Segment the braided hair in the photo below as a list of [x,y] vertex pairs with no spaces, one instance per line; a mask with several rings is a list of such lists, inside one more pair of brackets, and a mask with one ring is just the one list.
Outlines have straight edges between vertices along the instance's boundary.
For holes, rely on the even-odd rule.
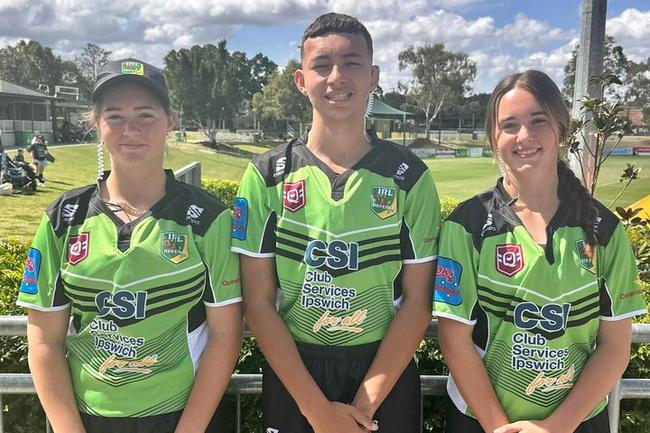
[[[557,131],[558,145],[566,140],[570,122],[570,114],[557,86],[551,78],[543,72],[534,70],[527,71],[511,74],[500,81],[496,86],[488,102],[485,125],[486,136],[492,147],[498,163],[502,164],[499,157],[496,141],[498,107],[503,95],[515,88],[521,88],[533,95]],[[597,243],[596,234],[597,212],[590,194],[580,181],[568,167],[564,161],[560,160],[557,164],[558,188],[557,194],[561,201],[572,204],[569,211],[573,221],[577,221],[585,234],[586,254],[591,257]]]

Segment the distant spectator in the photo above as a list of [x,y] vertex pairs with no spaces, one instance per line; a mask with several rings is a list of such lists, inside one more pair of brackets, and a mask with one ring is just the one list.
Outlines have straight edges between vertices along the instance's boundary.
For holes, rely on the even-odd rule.
[[18,149],[17,152],[16,156],[13,158],[16,163],[23,163],[27,162],[25,160],[24,153],[23,149]]
[[45,181],[43,174],[45,167],[48,163],[47,158],[48,149],[47,151],[47,143],[44,139],[43,135],[38,134],[34,137],[31,144],[27,147],[27,151],[31,152],[33,159],[34,164],[36,168],[36,173],[37,177],[41,183],[44,183]]

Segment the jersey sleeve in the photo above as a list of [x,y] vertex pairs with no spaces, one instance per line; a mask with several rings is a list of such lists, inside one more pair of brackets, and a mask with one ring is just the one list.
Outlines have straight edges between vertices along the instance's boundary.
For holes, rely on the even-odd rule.
[[622,225],[619,223],[615,229],[613,234],[606,246],[597,248],[597,271],[600,278],[600,316],[602,320],[619,320],[646,313],[646,308],[643,291],[640,282],[634,253]]
[[401,240],[402,259],[404,264],[425,262],[435,260],[437,253],[440,228],[440,203],[436,188],[430,171],[426,169],[413,187],[407,192],[405,200],[404,224],[402,229]]
[[65,236],[58,237],[47,215],[44,215],[42,219],[27,255],[24,271],[19,290],[17,304],[26,308],[42,311],[57,311],[69,308],[70,300],[64,295],[63,286],[60,276],[60,267],[65,241]]
[[251,163],[247,168],[241,180],[237,197],[234,202],[232,222],[232,251],[254,257],[274,257],[276,213],[270,204],[268,188],[259,170]]
[[206,306],[213,307],[223,306],[242,301],[238,256],[230,251],[231,212],[225,208],[212,223],[203,237],[197,239],[197,245],[208,270],[207,286],[204,295],[204,302]]
[[478,254],[474,246],[471,233],[468,233],[464,227],[456,222],[448,220],[442,225],[439,244],[439,252],[434,285],[433,314],[438,317],[444,317],[472,325],[476,322],[473,312],[478,300],[477,282]]

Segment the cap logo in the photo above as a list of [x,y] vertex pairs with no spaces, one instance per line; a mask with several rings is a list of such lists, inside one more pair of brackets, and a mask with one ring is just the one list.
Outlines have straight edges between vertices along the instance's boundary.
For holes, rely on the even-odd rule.
[[144,75],[144,65],[139,62],[121,62],[121,74],[140,75],[140,76]]

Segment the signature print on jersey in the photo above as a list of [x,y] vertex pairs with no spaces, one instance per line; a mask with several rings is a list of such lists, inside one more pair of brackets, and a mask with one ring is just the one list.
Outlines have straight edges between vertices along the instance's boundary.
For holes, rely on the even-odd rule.
[[397,201],[396,188],[390,187],[380,187],[372,187],[371,204],[371,210],[382,219],[385,219],[393,215],[397,212]]
[[71,265],[75,265],[87,258],[89,250],[90,233],[86,232],[82,232],[75,236],[70,236],[68,240],[68,261]]
[[515,244],[506,244],[502,245],[497,245],[496,250],[496,267],[497,271],[509,277],[512,277],[523,269],[524,263],[523,251],[521,245]]
[[102,375],[111,369],[117,373],[134,373],[147,374],[151,373],[150,367],[158,362],[158,354],[144,356],[143,358],[138,359],[138,350],[146,341],[144,337],[134,337],[122,334],[118,325],[112,320],[96,319],[89,323],[90,334],[93,336],[95,348],[101,350],[108,352],[110,355],[103,361],[98,370]]
[[305,183],[304,179],[294,183],[285,182],[283,186],[283,207],[291,212],[295,212],[299,210],[304,207],[306,203],[305,187]]

